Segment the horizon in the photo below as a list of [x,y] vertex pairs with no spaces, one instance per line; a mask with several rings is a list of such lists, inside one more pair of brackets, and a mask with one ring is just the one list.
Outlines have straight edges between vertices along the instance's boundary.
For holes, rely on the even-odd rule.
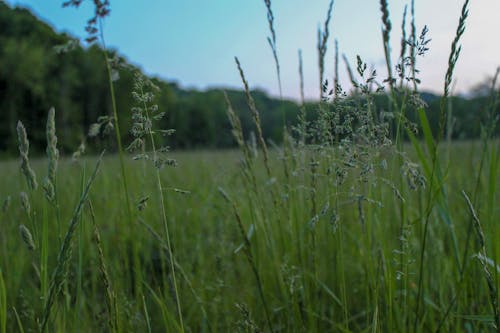
[[[104,20],[104,34],[108,48],[115,49],[132,64],[138,66],[147,74],[177,84],[184,89],[210,90],[220,88],[241,89],[242,85],[234,61],[234,55],[240,59],[251,88],[262,90],[273,97],[279,97],[278,84],[273,56],[266,39],[269,34],[266,8],[263,1],[241,4],[225,0],[210,4],[190,0],[175,4],[156,1],[139,5],[125,1],[111,3],[111,15]],[[305,94],[307,100],[315,100],[319,97],[316,41],[317,27],[323,27],[329,0],[323,0],[302,7],[303,1],[272,2],[277,38],[278,57],[280,61],[284,98],[299,100],[298,50],[303,49]],[[380,12],[377,0],[368,4],[358,1],[334,2],[326,59],[325,78],[331,81],[333,76],[334,43],[337,38],[339,45],[339,73],[341,85],[348,91],[351,87],[341,56],[345,53],[353,67],[358,53],[366,63],[377,68],[379,82],[385,78],[386,72],[382,46]],[[500,48],[487,40],[486,33],[500,29],[500,23],[494,20],[495,7],[500,11],[500,4],[487,0],[487,4],[472,4],[462,44],[462,53],[458,61],[453,84],[453,94],[466,95],[494,74],[499,63],[494,59]],[[429,27],[430,49],[424,57],[417,60],[422,82],[419,91],[441,94],[450,49],[463,1],[449,0],[433,3],[429,0],[423,0],[415,4],[417,36],[425,25]],[[59,33],[67,33],[81,40],[85,37],[84,25],[92,14],[93,4],[84,1],[80,8],[62,8],[62,3],[41,3],[35,0],[6,0],[7,5],[26,8]],[[402,15],[404,4],[390,2],[392,63],[396,63],[400,43]],[[359,8],[354,2],[366,7],[352,16],[352,8]],[[410,21],[408,7],[407,30]],[[298,19],[302,29],[296,29]],[[285,38],[293,34],[293,38]]]

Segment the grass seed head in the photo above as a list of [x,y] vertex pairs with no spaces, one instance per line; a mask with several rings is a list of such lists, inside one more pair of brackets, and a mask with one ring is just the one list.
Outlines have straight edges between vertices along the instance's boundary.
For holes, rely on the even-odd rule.
[[47,177],[46,177],[43,182],[43,184],[42,186],[46,197],[49,202],[53,202],[55,198],[55,189],[53,184],[51,180]]
[[32,190],[37,190],[38,185],[34,171],[30,167],[28,154],[29,152],[29,143],[24,125],[19,121],[18,121],[17,125],[17,129],[19,145],[19,149],[21,157],[21,170],[25,176],[28,186]]
[[11,200],[11,198],[12,197],[8,196],[4,199],[4,201],[2,205],[2,212],[5,213],[6,213],[10,206]]
[[55,185],[55,181],[59,156],[59,152],[57,148],[57,141],[55,121],[55,109],[51,108],[49,111],[47,120],[46,129],[47,143],[47,147],[46,151],[48,158],[48,178],[51,183]]
[[73,154],[72,157],[72,161],[74,162],[78,161],[78,160],[85,152],[86,146],[84,141],[82,141],[77,149]]
[[36,248],[32,235],[28,228],[25,225],[21,224],[19,226],[19,230],[22,238],[25,244],[30,251],[34,251]]
[[26,213],[29,215],[31,211],[31,208],[29,198],[26,192],[21,192],[20,195],[21,204]]

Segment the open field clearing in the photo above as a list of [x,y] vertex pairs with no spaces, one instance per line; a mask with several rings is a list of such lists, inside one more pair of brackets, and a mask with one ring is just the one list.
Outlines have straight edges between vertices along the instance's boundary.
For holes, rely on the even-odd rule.
[[[301,50],[297,60],[298,96],[286,101],[279,44],[271,0],[264,0],[267,37],[276,88],[274,98],[248,81],[248,57],[234,57],[234,70],[241,81],[241,90],[212,88],[201,91],[149,75],[105,43],[104,22],[112,12],[109,0],[93,0],[83,40],[56,31],[27,9],[0,4],[0,37],[0,207],[0,332],[273,332],[500,332],[500,131],[500,91],[498,84],[500,69],[466,94],[454,97],[455,71],[461,55],[463,37],[469,18],[469,0],[464,0],[450,46],[440,95],[422,91],[419,66],[431,44],[427,24],[417,28],[414,0],[404,6],[396,42],[387,0],[377,2],[382,51],[376,60],[345,56],[329,27],[335,19],[334,0],[328,1],[325,18],[316,33],[317,96],[309,100],[310,91]],[[181,30],[182,42],[192,46],[181,60],[185,67],[204,67],[187,63],[197,53],[185,30]],[[228,44],[254,45],[243,41],[244,32],[236,29],[237,44],[227,36]],[[79,8],[83,0],[63,1],[63,7]],[[224,36],[211,37],[202,42],[226,41]],[[346,77],[339,74],[339,66],[345,66]]]
[[[335,165],[329,163],[336,152],[326,155],[296,150],[286,161],[289,175],[285,177],[280,152],[271,151],[272,182],[266,177],[261,157],[255,160],[256,192],[241,176],[241,153],[236,151],[204,151],[173,154],[179,166],[162,170],[166,206],[184,324],[191,331],[267,330],[266,310],[274,330],[290,331],[363,330],[402,331],[413,325],[420,273],[419,262],[424,226],[426,186],[410,189],[411,181],[393,166],[394,155],[383,153],[388,168],[379,168],[364,179],[355,171],[340,185],[328,169]],[[107,289],[101,271],[103,263],[107,269],[117,326],[121,331],[176,331],[175,300],[167,254],[162,248],[165,241],[155,193],[155,179],[140,161],[126,160],[134,217],[127,217],[119,176],[118,157],[105,156],[86,202],[79,215],[68,269],[52,317],[54,331],[72,331],[83,326],[93,331],[103,330],[110,315],[106,308]],[[500,182],[489,183],[490,170],[484,169],[477,184],[481,142],[452,143],[448,152],[450,157],[446,174],[446,199],[430,213],[423,269],[421,316],[425,317],[417,331],[432,331],[440,325],[448,331],[482,330],[492,322],[489,288],[483,271],[488,268],[496,282],[499,269],[491,265],[500,255],[498,244],[500,212],[497,199],[487,200],[500,189]],[[0,262],[9,308],[5,308],[10,330],[16,330],[16,316],[25,330],[37,325],[35,320],[42,307],[47,280],[56,264],[60,241],[58,229],[63,237],[83,187],[96,162],[97,158],[83,158],[77,162],[66,159],[60,160],[58,176],[60,227],[57,222],[56,209],[47,202],[41,188],[29,193],[29,215],[19,196],[26,186],[17,161],[2,162],[1,198],[12,198],[1,214],[1,252],[14,254],[1,257]],[[483,230],[488,258],[481,259],[482,252],[468,205],[461,191],[472,198],[477,185],[475,209]],[[20,223],[33,230],[34,250],[28,249],[19,232]],[[45,160],[33,160],[32,164],[36,174],[44,174]],[[242,237],[239,222],[247,234],[248,242]],[[95,226],[100,234],[100,243],[95,242]],[[313,176],[309,162],[316,161]],[[390,179],[400,179],[403,184],[393,184]],[[219,189],[223,189],[230,201],[225,200]],[[311,182],[315,182],[315,193],[311,192]]]

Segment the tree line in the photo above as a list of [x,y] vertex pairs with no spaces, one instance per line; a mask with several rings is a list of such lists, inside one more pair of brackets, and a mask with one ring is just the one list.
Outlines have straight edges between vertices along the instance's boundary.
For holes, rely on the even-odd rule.
[[[62,152],[71,153],[84,141],[91,141],[93,147],[106,146],[113,149],[113,140],[105,136],[88,137],[88,130],[99,117],[112,114],[108,78],[102,49],[96,43],[86,48],[66,34],[58,34],[48,25],[37,18],[27,9],[11,7],[0,1],[0,156],[14,155],[17,151],[16,123],[20,119],[28,129],[32,150],[41,153],[45,148],[45,120],[49,109],[55,106],[57,131]],[[167,113],[160,126],[166,129],[174,128],[175,134],[168,138],[168,145],[177,149],[202,148],[227,148],[236,146],[231,134],[231,127],[226,115],[227,108],[222,89],[211,89],[204,91],[182,89],[177,83],[150,78],[160,88],[154,99],[161,110]],[[262,91],[255,90],[252,95],[261,114],[262,127],[267,139],[272,140],[278,144],[282,141],[282,132],[285,124],[289,129],[296,124],[300,106],[295,102],[272,98]],[[481,132],[481,125],[490,120],[484,111],[491,101],[486,94],[479,94],[473,98],[452,97],[451,101],[453,108],[453,138],[477,138]],[[114,87],[124,143],[130,141],[132,94],[134,82],[134,72],[140,69],[130,65],[117,51],[108,51],[110,59],[125,66],[116,66]],[[253,129],[251,114],[247,106],[244,91],[226,90],[234,109],[240,117],[244,132],[248,135]],[[439,97],[431,94],[422,94],[422,98],[427,102],[427,110],[432,126],[437,128],[439,109]],[[386,95],[380,94],[375,100],[379,109],[391,109]],[[306,104],[309,120],[314,119],[317,103],[311,102]],[[415,118],[409,110],[409,119]]]

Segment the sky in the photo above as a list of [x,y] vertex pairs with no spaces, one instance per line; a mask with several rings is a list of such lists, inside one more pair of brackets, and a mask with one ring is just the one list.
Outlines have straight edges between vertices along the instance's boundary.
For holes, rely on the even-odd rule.
[[[176,82],[185,88],[205,89],[215,87],[241,88],[242,84],[234,60],[235,55],[239,58],[251,87],[262,89],[275,96],[280,96],[273,56],[266,39],[270,35],[264,0],[111,0],[111,15],[104,21],[104,34],[107,46],[116,49],[132,63],[140,67],[148,74]],[[299,95],[298,50],[302,49],[306,98],[313,99],[319,97],[317,42],[317,29],[322,27],[330,0],[274,0],[271,7],[274,12],[278,55],[281,67],[284,97],[297,99]],[[333,78],[334,39],[338,40],[340,54],[345,54],[354,68],[357,54],[369,65],[376,68],[381,80],[386,74],[382,43],[381,16],[378,0],[335,0],[326,59],[325,78]],[[465,93],[494,74],[500,63],[500,44],[497,40],[500,29],[500,0],[478,0],[471,1],[467,27],[462,40],[462,52],[456,68],[453,86],[453,93]],[[416,23],[418,32],[426,25],[429,29],[430,49],[424,57],[418,59],[417,66],[420,71],[421,90],[442,93],[449,54],[464,0],[415,0]],[[26,7],[59,32],[66,32],[83,40],[85,36],[84,26],[93,13],[93,1],[85,0],[80,8],[62,8],[62,0],[5,0],[8,4]],[[404,7],[410,0],[388,0],[393,29],[391,34],[392,58],[395,64],[400,50],[401,26]],[[342,61],[339,68],[340,82],[347,90],[350,82]]]

